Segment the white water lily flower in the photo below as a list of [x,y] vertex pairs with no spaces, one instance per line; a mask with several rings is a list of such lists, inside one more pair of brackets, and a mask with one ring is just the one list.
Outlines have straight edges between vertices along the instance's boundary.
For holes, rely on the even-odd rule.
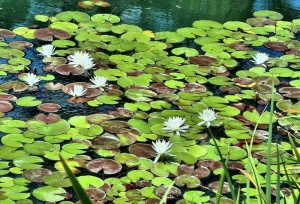
[[79,97],[84,95],[87,89],[83,89],[85,88],[81,85],[74,85],[74,89],[72,91],[72,88],[69,92],[69,94],[75,97]]
[[33,73],[29,73],[23,78],[26,83],[30,86],[32,86],[40,81],[39,77],[38,77]]
[[90,81],[94,84],[87,86],[90,88],[100,88],[102,91],[103,89],[106,85],[106,83],[108,79],[106,77],[100,76],[95,76],[95,77],[90,79]]
[[267,66],[264,64],[269,58],[268,54],[264,53],[260,53],[260,52],[256,54],[251,61],[257,65],[261,65],[265,67]]
[[167,154],[171,156],[172,156],[172,155],[168,153],[172,150],[169,150],[172,145],[169,141],[167,142],[164,140],[157,140],[156,142],[152,142],[153,146],[152,145],[153,149],[157,152],[157,155],[154,161],[155,164],[158,161],[162,154]]
[[206,108],[208,109],[205,109],[201,112],[199,112],[199,116],[198,117],[204,121],[201,122],[197,124],[200,125],[201,125],[205,123],[208,129],[210,127],[210,123],[216,119],[217,117],[217,113],[212,109]]
[[82,67],[86,70],[89,70],[91,69],[96,65],[94,64],[92,59],[87,59],[83,61],[80,65]]
[[177,135],[180,135],[180,132],[186,132],[186,131],[189,127],[189,125],[184,125],[185,119],[181,117],[170,117],[172,118],[168,118],[164,123],[164,125],[165,127],[161,129],[164,130],[168,132],[176,132]]
[[54,46],[51,44],[46,44],[48,45],[44,45],[40,48],[42,49],[37,51],[41,53],[41,54],[38,55],[42,55],[46,57],[51,57],[51,56],[56,54],[57,53],[53,51],[55,51],[55,46]]
[[68,60],[71,62],[67,63],[74,66],[80,66],[84,68],[85,69],[90,69],[94,66],[93,61],[89,53],[77,51],[72,55],[68,56]]

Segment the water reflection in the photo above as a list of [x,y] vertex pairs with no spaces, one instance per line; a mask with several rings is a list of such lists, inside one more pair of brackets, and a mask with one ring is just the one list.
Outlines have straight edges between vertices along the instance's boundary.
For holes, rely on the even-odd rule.
[[223,23],[230,20],[234,20],[245,21],[247,18],[252,17],[252,13],[257,10],[268,9],[278,11],[284,15],[284,20],[289,20],[300,18],[300,0],[209,0],[174,0],[170,1],[152,0],[107,0],[111,3],[111,7],[105,8],[96,7],[92,10],[85,10],[77,5],[77,0],[42,0],[0,0],[0,27],[10,29],[19,26],[30,26],[36,23],[34,19],[34,14],[41,14],[54,15],[62,11],[71,10],[76,10],[85,11],[90,14],[108,12],[112,12],[121,17],[124,23],[137,25],[143,28],[155,31],[176,30],[177,28],[191,26],[194,21],[204,19],[214,20]]

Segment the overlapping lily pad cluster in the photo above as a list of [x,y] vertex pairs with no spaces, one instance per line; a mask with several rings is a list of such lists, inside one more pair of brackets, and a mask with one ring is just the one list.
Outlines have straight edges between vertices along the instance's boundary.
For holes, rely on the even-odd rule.
[[[192,26],[172,31],[153,32],[144,30],[134,25],[120,24],[120,17],[110,14],[96,14],[92,16],[78,11],[66,11],[51,17],[39,15],[35,19],[49,23],[49,27],[38,29],[19,27],[12,31],[1,29],[0,55],[1,59],[0,75],[16,75],[32,63],[25,55],[27,47],[33,47],[34,39],[47,46],[35,48],[43,55],[43,75],[36,75],[31,72],[18,74],[18,80],[2,82],[0,100],[2,116],[0,126],[1,137],[0,156],[0,203],[31,203],[35,200],[46,202],[73,203],[71,184],[64,172],[58,154],[66,159],[81,184],[91,198],[100,202],[129,203],[158,203],[169,185],[176,181],[167,197],[179,203],[207,202],[212,198],[201,189],[203,178],[219,176],[222,166],[216,148],[207,136],[207,127],[212,127],[223,157],[229,154],[229,168],[234,175],[232,179],[243,186],[247,179],[237,169],[251,170],[244,145],[251,137],[255,137],[253,151],[262,186],[265,182],[266,162],[266,148],[265,141],[270,113],[262,110],[269,104],[272,91],[272,78],[275,82],[275,96],[277,111],[273,121],[281,134],[276,137],[282,141],[279,147],[282,161],[294,167],[293,155],[287,152],[292,146],[284,141],[284,130],[298,133],[300,126],[297,118],[300,111],[299,101],[300,44],[297,38],[300,27],[299,18],[291,22],[283,21],[281,14],[271,11],[258,11],[246,22],[231,21],[223,24],[207,20],[195,21]],[[56,92],[61,90],[66,94],[72,95],[68,103],[85,103],[88,108],[96,108],[105,105],[113,106],[110,111],[61,119],[59,113],[61,105],[54,100],[50,103],[44,103],[34,97],[41,87],[40,82],[48,82],[43,86],[50,91]],[[33,118],[21,120],[5,116],[13,107],[36,107],[42,112]],[[56,81],[56,76],[62,76],[78,79],[66,85],[63,81]],[[73,63],[84,55],[89,64]],[[219,182],[213,182],[205,187],[216,190]],[[194,43],[193,49],[182,45]],[[291,175],[299,172],[295,169],[291,169]],[[13,39],[17,36],[24,36],[22,40]],[[22,93],[22,97],[17,97],[15,93]],[[252,194],[254,201],[259,195]],[[259,52],[270,52],[270,56]],[[278,171],[274,168],[274,179]],[[223,192],[228,192],[225,184]],[[258,129],[253,131],[257,122]],[[274,143],[274,152],[278,149]]]

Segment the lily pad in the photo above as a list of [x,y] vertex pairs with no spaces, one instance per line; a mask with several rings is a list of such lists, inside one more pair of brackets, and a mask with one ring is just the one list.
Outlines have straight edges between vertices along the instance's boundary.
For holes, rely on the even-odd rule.
[[49,124],[47,124],[43,122],[32,120],[31,120],[26,123],[27,129],[35,133],[47,135],[57,135],[62,134],[66,132],[70,129],[70,124],[65,120],[61,120],[55,123]]
[[107,175],[115,174],[122,170],[122,165],[118,162],[114,160],[110,159],[96,159],[91,161],[86,164],[86,168],[92,172],[97,173],[98,173],[103,170],[103,173]]
[[31,107],[37,106],[41,104],[43,102],[39,100],[35,100],[35,97],[27,96],[25,97],[24,97],[17,99],[16,104],[20,106]]

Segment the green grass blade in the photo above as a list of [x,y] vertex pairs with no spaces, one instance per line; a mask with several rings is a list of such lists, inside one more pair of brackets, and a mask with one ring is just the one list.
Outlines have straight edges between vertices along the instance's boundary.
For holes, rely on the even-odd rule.
[[[277,174],[276,189],[276,204],[280,204],[280,184],[281,186],[280,180],[281,176],[280,178],[280,160],[279,153],[279,149],[278,145],[277,145],[276,145],[277,165]],[[277,142],[275,143],[277,144]]]
[[171,182],[173,183],[169,186],[168,187],[163,196],[159,203],[160,204],[168,203],[167,202],[167,197],[169,193],[171,190],[171,189],[175,182]]
[[59,154],[60,160],[62,163],[63,167],[65,170],[72,184],[73,188],[75,191],[78,197],[83,204],[92,204],[92,202],[88,196],[85,191],[80,184],[75,176],[72,172],[63,158]]
[[274,104],[274,94],[275,90],[274,85],[274,78],[272,75],[272,92],[270,104],[270,115],[268,132],[267,149],[267,157],[266,176],[266,191],[265,193],[267,197],[267,203],[271,203],[271,164],[271,148],[272,144],[273,126],[273,122]]
[[212,132],[210,128],[208,128],[210,134],[213,140],[214,144],[216,147],[216,148],[221,160],[221,162],[225,171],[226,178],[229,185],[231,191],[231,195],[233,200],[236,200],[236,195],[234,189],[234,187],[232,183],[231,178],[229,174],[227,167],[226,169],[226,164],[219,148]]

